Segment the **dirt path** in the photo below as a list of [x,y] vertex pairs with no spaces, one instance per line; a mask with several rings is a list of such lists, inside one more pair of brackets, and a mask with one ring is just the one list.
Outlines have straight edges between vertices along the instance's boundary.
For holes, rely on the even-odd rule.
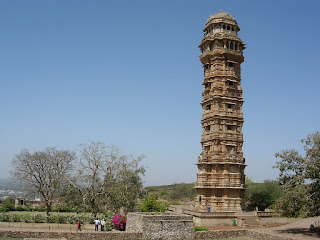
[[[49,231],[58,232],[74,232],[78,229],[77,228],[76,224],[56,224],[40,223],[36,223],[32,224],[32,223],[11,222],[10,222],[0,222],[0,230],[4,230],[15,231],[15,230],[20,231],[32,231],[45,232]],[[82,232],[94,232],[94,225],[92,224],[83,224],[82,227]]]
[[299,219],[285,225],[272,227],[268,228],[258,228],[252,229],[255,231],[268,233],[278,235],[290,237],[303,240],[309,240],[314,239],[319,240],[320,238],[320,233],[311,233],[309,230],[311,224],[315,225],[315,226],[319,224],[320,222],[320,215],[319,217],[311,218]]

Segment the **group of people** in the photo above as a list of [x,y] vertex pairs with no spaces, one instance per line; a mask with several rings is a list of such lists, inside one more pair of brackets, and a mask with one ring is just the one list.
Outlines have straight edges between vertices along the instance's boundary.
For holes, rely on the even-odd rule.
[[[105,225],[106,223],[104,219],[103,219],[100,221],[97,217],[97,219],[93,221],[95,225],[95,231],[99,231],[99,224],[100,226],[101,231],[104,231],[105,229]],[[78,221],[77,224],[77,231],[81,231],[81,229],[82,225],[80,221]]]
[[95,227],[95,231],[99,231],[99,224],[101,227],[101,231],[104,231],[106,222],[105,221],[103,218],[101,221],[97,218],[98,219],[94,220]]

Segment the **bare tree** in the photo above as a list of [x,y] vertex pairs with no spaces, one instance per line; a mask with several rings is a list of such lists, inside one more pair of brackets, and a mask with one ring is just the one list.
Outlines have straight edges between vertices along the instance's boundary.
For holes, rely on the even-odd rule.
[[139,165],[144,156],[139,156],[135,159],[130,155],[123,155],[116,146],[109,147],[100,142],[93,142],[89,144],[81,144],[79,150],[80,155],[79,160],[80,158],[76,180],[77,181],[71,180],[69,182],[80,194],[83,200],[82,202],[83,206],[88,206],[91,210],[92,215],[96,216],[98,211],[111,210],[119,210],[120,207],[128,208],[132,209],[140,192],[141,192],[142,184],[141,175],[143,175],[145,171],[143,167]]
[[103,184],[102,182],[108,160],[107,150],[107,146],[100,142],[93,142],[90,144],[81,144],[79,149],[80,157],[80,165],[78,170],[79,182],[77,187],[82,194],[83,198],[83,202],[88,204],[91,210],[92,215],[96,216],[98,211],[99,205],[99,200],[103,192]]
[[72,164],[75,159],[75,153],[64,150],[58,150],[55,148],[47,148],[43,151],[38,151],[31,153],[25,149],[21,151],[21,153],[15,156],[12,161],[13,169],[11,173],[12,178],[21,182],[24,186],[28,194],[40,194],[41,198],[45,202],[47,214],[51,211],[52,205],[57,196],[60,189],[65,182],[66,176],[72,170],[73,164]]

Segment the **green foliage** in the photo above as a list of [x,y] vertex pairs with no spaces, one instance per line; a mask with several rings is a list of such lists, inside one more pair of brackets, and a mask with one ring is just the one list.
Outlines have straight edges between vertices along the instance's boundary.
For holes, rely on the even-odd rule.
[[164,212],[168,210],[169,205],[168,203],[164,203],[159,200],[157,200],[157,196],[155,195],[150,195],[152,196],[146,195],[142,201],[142,203],[139,208],[141,212]]
[[13,222],[19,222],[23,221],[23,219],[21,215],[17,214],[13,214],[12,216],[11,214],[11,218]]
[[320,136],[320,132],[315,133],[307,136],[307,138],[300,141],[304,144],[305,156],[301,156],[296,150],[285,150],[275,154],[275,156],[281,160],[277,162],[275,168],[280,169],[279,181],[282,186],[283,196],[279,198],[275,205],[276,209],[282,210],[284,215],[290,217],[295,217],[299,216],[304,217],[320,216]]
[[45,220],[45,216],[44,216],[41,214],[35,214],[33,217],[34,224],[35,223],[43,223]]
[[278,182],[274,181],[266,180],[262,183],[255,183],[250,179],[246,179],[246,186],[245,199],[248,210],[252,210],[256,208],[257,206],[260,211],[266,210],[264,209],[268,208],[273,205],[276,201],[282,194],[280,186]]
[[10,217],[8,213],[0,213],[0,221],[3,222],[9,222],[10,221]]
[[197,231],[208,231],[209,229],[205,227],[195,226],[194,230]]
[[27,223],[33,222],[32,221],[32,219],[30,215],[29,214],[24,216],[23,217],[23,221]]
[[63,215],[60,215],[56,216],[56,223],[58,223],[63,224],[67,222],[67,217]]
[[13,211],[15,209],[14,204],[15,199],[14,197],[10,197],[8,198],[3,202],[2,211],[5,212]]
[[15,211],[28,211],[28,208],[27,207],[17,206],[15,209]]

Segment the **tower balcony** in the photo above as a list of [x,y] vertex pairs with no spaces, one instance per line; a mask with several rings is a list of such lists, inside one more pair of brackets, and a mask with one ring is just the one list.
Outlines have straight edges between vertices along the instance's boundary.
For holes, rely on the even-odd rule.
[[236,80],[240,80],[240,76],[239,72],[238,74],[233,70],[218,70],[214,69],[216,70],[209,70],[205,71],[204,75],[204,79],[215,77],[231,77],[231,78]]
[[225,183],[236,182],[241,183],[242,174],[238,173],[232,173],[208,172],[203,172],[201,173],[197,173],[198,180],[201,182],[200,180],[210,181],[219,180],[220,183]]
[[222,117],[226,117],[237,118],[243,120],[243,113],[240,111],[235,111],[217,110],[204,110],[202,116],[202,120],[206,120],[205,119],[217,116]]
[[224,91],[223,87],[218,89],[214,89],[210,91],[205,94],[203,94],[203,98],[201,104],[203,104],[207,101],[213,99],[226,99],[231,101],[235,101],[244,102],[243,99],[242,95],[240,91],[234,93],[234,94],[225,95],[222,93],[226,93],[228,91]]
[[240,63],[242,63],[244,60],[243,54],[242,50],[235,50],[222,47],[216,47],[212,50],[208,49],[202,52],[200,56],[200,61],[204,64],[208,61],[206,60],[217,56],[232,56],[232,59]]
[[232,188],[241,189],[245,189],[244,184],[238,183],[226,183],[212,182],[197,182],[195,186],[195,188],[210,188],[214,189],[215,188]]
[[221,140],[237,142],[243,142],[243,137],[242,133],[233,133],[233,134],[222,132],[215,132],[211,133],[206,133],[202,135],[201,142],[205,142],[213,140]]

